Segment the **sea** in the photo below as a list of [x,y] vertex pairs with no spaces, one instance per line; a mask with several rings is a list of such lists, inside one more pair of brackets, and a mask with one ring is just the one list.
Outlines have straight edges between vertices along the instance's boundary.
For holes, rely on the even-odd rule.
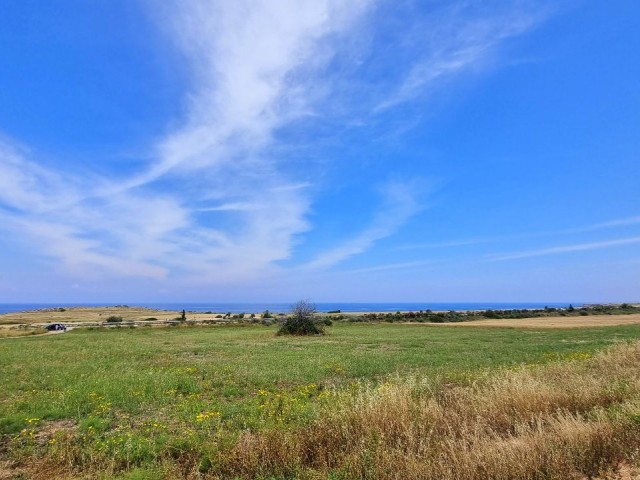
[[[267,310],[273,313],[284,313],[291,310],[293,302],[283,303],[269,303],[265,302],[243,303],[218,302],[180,303],[154,303],[135,302],[126,304],[104,303],[30,303],[0,304],[0,314],[7,313],[29,311],[52,308],[91,307],[122,306],[122,305],[147,307],[155,309],[177,311],[185,310],[190,312],[241,313],[258,313]],[[571,305],[578,307],[584,305],[580,302],[514,303],[476,303],[472,302],[466,303],[401,302],[375,303],[319,302],[314,304],[319,312],[339,311],[347,313],[370,312],[385,312],[431,310],[436,311],[488,310],[527,309],[540,309],[546,307],[562,308]]]

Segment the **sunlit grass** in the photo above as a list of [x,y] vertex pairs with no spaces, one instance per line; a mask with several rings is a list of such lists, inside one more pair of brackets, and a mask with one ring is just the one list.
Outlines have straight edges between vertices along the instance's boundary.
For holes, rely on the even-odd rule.
[[3,456],[17,461],[21,458],[62,458],[68,464],[106,471],[126,471],[142,465],[156,470],[164,462],[203,466],[204,471],[215,454],[233,444],[242,432],[298,428],[316,421],[318,409],[333,398],[334,392],[347,391],[363,379],[379,383],[392,376],[421,375],[445,383],[468,384],[496,368],[506,369],[558,361],[580,361],[590,358],[595,351],[624,339],[640,338],[640,326],[632,326],[571,330],[531,330],[460,328],[451,329],[436,326],[381,324],[337,324],[323,337],[297,338],[275,337],[275,327],[126,328],[103,330],[77,330],[60,335],[3,340],[0,344],[0,384],[0,431],[12,441]]

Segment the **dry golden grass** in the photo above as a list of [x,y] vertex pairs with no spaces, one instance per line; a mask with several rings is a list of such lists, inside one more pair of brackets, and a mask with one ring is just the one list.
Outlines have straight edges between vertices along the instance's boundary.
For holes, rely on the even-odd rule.
[[[122,317],[124,321],[142,321],[152,318],[162,321],[168,321],[180,316],[180,311],[159,310],[142,307],[69,307],[61,311],[55,308],[13,313],[0,314],[0,325],[8,325],[25,324],[30,325],[52,323],[76,324],[105,322],[109,316],[117,316]],[[201,313],[187,313],[187,319],[196,321],[211,320],[220,320],[215,314]]]
[[399,378],[378,386],[364,384],[354,391],[337,393],[316,422],[302,429],[243,433],[235,446],[220,454],[215,478],[329,478],[412,479],[582,479],[607,474],[624,460],[636,461],[640,444],[640,342],[621,346],[590,359],[532,369],[506,370],[466,386],[442,385],[420,378]]
[[0,339],[5,338],[12,338],[30,336],[37,335],[41,335],[50,334],[43,328],[38,327],[28,328],[20,328],[13,326],[14,327],[0,325]]
[[631,314],[627,315],[601,315],[579,316],[565,316],[518,319],[487,319],[462,322],[440,323],[425,323],[420,325],[443,327],[460,327],[464,326],[477,327],[527,328],[560,328],[564,329],[569,328],[579,328],[613,326],[640,324],[640,314]]
[[0,315],[0,324],[29,324],[91,322],[103,322],[110,316],[121,316],[126,320],[142,320],[149,317],[154,317],[164,320],[168,320],[177,316],[178,312],[161,311],[137,307],[74,307],[70,308],[65,308],[63,312],[58,309],[47,309],[22,312],[8,313]]

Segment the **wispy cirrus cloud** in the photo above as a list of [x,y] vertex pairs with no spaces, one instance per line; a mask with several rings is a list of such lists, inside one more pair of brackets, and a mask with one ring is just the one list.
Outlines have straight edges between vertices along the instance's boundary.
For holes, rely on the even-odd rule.
[[5,140],[0,147],[0,215],[4,227],[14,232],[21,241],[37,245],[39,253],[58,259],[66,269],[86,271],[92,267],[119,274],[162,277],[167,270],[152,260],[171,251],[169,233],[187,225],[186,213],[175,200],[156,195],[152,197],[128,192],[106,197],[94,197],[91,192],[108,184],[105,180],[75,176],[49,170],[26,158],[28,151],[10,144]]
[[228,162],[242,162],[245,157],[259,163],[263,148],[272,141],[275,130],[312,110],[323,75],[321,69],[335,52],[335,37],[365,11],[370,2],[362,0],[346,3],[334,0],[306,1],[285,0],[252,2],[244,0],[232,2],[208,2],[201,0],[189,0],[185,2],[172,2],[167,14],[175,37],[191,61],[194,77],[194,88],[189,97],[186,123],[158,144],[158,160],[138,181],[148,181],[177,167],[187,170],[215,167]]
[[521,35],[539,24],[549,13],[549,9],[540,2],[519,1],[513,2],[489,2],[470,1],[466,2],[445,2],[443,7],[434,6],[432,13],[414,23],[409,39],[418,55],[400,82],[389,91],[384,99],[375,106],[374,111],[379,113],[419,97],[428,96],[448,80],[482,66],[490,59],[505,40]]
[[386,185],[383,190],[384,201],[368,227],[348,240],[337,246],[320,253],[317,257],[302,267],[308,269],[319,269],[331,267],[353,256],[364,252],[369,249],[378,241],[392,235],[408,221],[414,215],[420,211],[422,207],[415,194],[412,187],[412,182],[399,182],[395,181]]
[[611,220],[573,229],[572,231],[586,231],[607,229],[620,227],[624,227],[636,225],[640,225],[640,216],[635,216],[631,217],[621,218]]
[[[309,117],[338,117],[363,126],[361,104],[372,116],[429,92],[444,79],[465,72],[486,58],[501,42],[531,28],[540,18],[517,2],[498,8],[484,7],[482,2],[456,2],[438,10],[408,31],[394,32],[394,48],[406,49],[399,76],[378,78],[375,88],[361,88],[366,82],[356,74],[359,66],[341,40],[350,35],[355,24],[376,34],[377,24],[359,24],[373,19],[381,2],[370,1],[306,0],[175,1],[163,3],[158,19],[188,59],[192,87],[185,94],[184,118],[171,120],[175,127],[149,147],[149,161],[134,175],[103,176],[44,167],[32,153],[9,140],[0,145],[0,218],[4,227],[32,244],[36,252],[59,261],[64,268],[96,275],[133,275],[163,280],[178,272],[185,277],[226,282],[254,276],[291,257],[299,237],[313,227],[306,218],[313,199],[304,170],[304,159],[282,153],[279,130]],[[372,206],[372,223],[358,234],[319,253],[305,267],[311,269],[328,268],[371,249],[377,242],[396,233],[424,206],[404,183],[389,183],[382,202]],[[333,70],[328,66],[338,58],[350,68]],[[355,86],[346,94],[336,86],[346,84]]]
[[539,249],[501,254],[492,254],[485,257],[488,261],[501,261],[543,256],[567,253],[600,249],[640,243],[640,237],[628,237],[630,238],[614,239],[605,241],[584,243],[568,245],[557,246]]
[[566,229],[529,232],[507,235],[500,235],[488,237],[473,237],[464,239],[456,239],[447,241],[415,243],[398,246],[396,250],[408,250],[457,247],[471,246],[489,243],[494,243],[507,241],[528,239],[590,232],[602,230],[616,229],[640,225],[640,216],[631,216],[633,217],[620,218]]
[[330,57],[327,42],[367,8],[367,2],[308,1],[214,2],[192,0],[165,5],[165,21],[192,64],[193,80],[183,124],[157,143],[152,160],[142,172],[129,178],[98,178],[46,170],[10,144],[3,145],[0,154],[0,183],[5,224],[39,246],[40,253],[60,259],[66,267],[96,267],[120,274],[162,277],[175,270],[198,276],[219,268],[228,269],[227,279],[256,272],[290,255],[294,237],[310,227],[304,218],[310,200],[297,179],[291,179],[279,169],[279,160],[266,151],[277,128],[292,121],[311,107],[317,98],[309,88],[308,78]]

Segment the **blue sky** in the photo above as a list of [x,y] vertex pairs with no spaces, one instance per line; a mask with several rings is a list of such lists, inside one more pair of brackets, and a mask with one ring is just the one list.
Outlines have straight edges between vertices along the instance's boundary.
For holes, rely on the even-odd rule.
[[63,0],[55,2],[3,1],[0,51],[0,302],[227,301],[426,301],[592,302],[640,301],[640,2],[477,0],[451,1],[319,0],[209,1]]

